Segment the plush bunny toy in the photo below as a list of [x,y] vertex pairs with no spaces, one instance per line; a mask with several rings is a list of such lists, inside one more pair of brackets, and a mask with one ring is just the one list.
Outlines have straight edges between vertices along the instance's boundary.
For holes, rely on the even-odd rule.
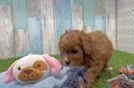
[[15,80],[19,83],[24,84],[30,83],[34,83],[39,81],[51,75],[55,76],[59,74],[59,73],[62,68],[62,66],[59,61],[55,59],[55,58],[48,55],[49,54],[45,54],[43,55],[29,55],[21,58],[13,63],[5,73],[5,82],[7,83],[12,81]]

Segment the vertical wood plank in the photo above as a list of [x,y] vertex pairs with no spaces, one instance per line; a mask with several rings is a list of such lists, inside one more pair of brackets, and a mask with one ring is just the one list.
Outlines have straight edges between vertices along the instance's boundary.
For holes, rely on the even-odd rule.
[[0,0],[0,5],[3,5],[8,6],[6,5],[11,5],[11,0]]
[[82,30],[83,28],[83,0],[71,0],[71,5],[72,19],[72,29],[77,29]]
[[[55,2],[55,8],[54,6],[55,10],[55,16],[56,22],[55,20],[56,26],[56,32],[55,30],[56,36],[56,46],[58,51],[59,40],[63,32],[65,32],[65,30],[70,30],[72,28],[71,17],[71,0],[54,0]],[[59,54],[59,51],[58,52]]]
[[13,15],[13,25],[15,32],[15,44],[16,56],[23,56],[28,54],[29,52],[29,40],[28,35],[29,37],[28,32],[28,20],[27,11],[26,0],[12,0],[12,5],[13,13],[12,11]]
[[39,4],[40,0],[26,0],[27,5],[27,9],[28,17],[33,17],[40,16],[40,6],[39,8],[40,4],[40,2]]
[[34,54],[42,54],[43,53],[42,44],[42,36],[41,25],[41,21],[40,17],[29,17],[28,20],[29,33],[30,47],[30,52]]
[[55,30],[56,32],[54,22],[54,1],[52,0],[40,0],[40,8],[41,12],[42,26],[43,40],[43,49],[44,53],[57,54],[56,41]]
[[[88,30],[89,30],[93,28],[95,25],[95,0],[84,0],[84,28]],[[92,30],[92,31],[93,31],[94,30]]]
[[[95,12],[96,16],[105,16],[106,12],[106,8],[105,7],[104,7],[106,2],[110,1],[108,0],[95,0]],[[107,8],[107,9],[111,9],[109,8]],[[112,1],[114,0],[111,0]]]
[[106,30],[106,18],[103,16],[95,16],[95,30],[97,31],[101,31],[105,32]]
[[[108,0],[104,3],[104,7],[106,12],[105,16],[106,14],[106,32],[109,38],[112,42],[113,43],[113,47],[117,49],[116,45],[117,47],[117,43],[116,36],[118,35],[115,35],[119,32],[116,31],[116,20],[119,20],[117,19],[116,18],[116,13],[115,9],[117,9],[115,4],[116,0]],[[123,40],[122,38],[121,40]],[[123,30],[122,31],[123,33]]]
[[0,58],[14,57],[13,56],[15,55],[15,51],[14,48],[15,50],[14,43],[14,35],[12,23],[12,22],[11,7],[9,6],[4,6],[0,5]]
[[28,35],[29,37],[28,30],[20,29],[19,29],[15,31],[15,44],[16,54],[17,58],[19,56],[23,56],[29,54],[29,40]]
[[71,23],[72,25],[71,20],[71,1],[69,0],[55,0],[55,8],[56,22],[56,34],[58,41],[61,35],[66,29],[69,30],[70,30],[72,26]]
[[28,27],[28,21],[27,17],[28,19],[27,15],[27,11],[26,0],[12,0],[13,16],[13,20],[14,28],[17,29],[27,29]]
[[28,26],[29,34],[30,48],[30,52],[34,54],[42,54],[43,53],[42,38],[42,34],[41,25],[42,27],[41,22],[40,11],[39,4],[40,6],[39,1],[40,0],[27,0],[27,6],[28,20]]

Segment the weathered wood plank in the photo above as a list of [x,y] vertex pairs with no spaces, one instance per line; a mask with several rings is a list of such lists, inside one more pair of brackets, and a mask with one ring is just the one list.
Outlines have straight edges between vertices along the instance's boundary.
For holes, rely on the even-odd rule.
[[95,16],[95,30],[99,31],[103,31],[104,33],[106,30],[106,18],[103,16]]
[[29,29],[28,27],[29,31],[29,35],[30,47],[30,52],[34,54],[42,54],[43,53],[42,40],[42,34],[41,25],[41,21],[40,17],[29,17],[28,20],[28,25]]
[[29,52],[29,40],[28,35],[29,37],[28,32],[28,20],[27,11],[26,0],[12,0],[12,5],[13,13],[12,11],[13,15],[13,25],[15,32],[15,44],[16,56],[23,56],[28,54]]
[[5,6],[10,5],[11,5],[11,0],[0,0],[0,5],[7,5]]
[[20,29],[18,30],[16,30],[15,33],[15,47],[16,51],[15,49],[16,53],[17,58],[19,56],[23,56],[29,54],[29,40],[28,36],[29,38],[28,31],[29,30]]
[[28,29],[28,22],[27,11],[26,0],[12,0],[13,16],[13,23],[14,27],[16,30],[19,29]]
[[34,54],[42,54],[43,53],[42,40],[42,32],[41,27],[42,25],[41,24],[40,11],[39,4],[40,6],[39,1],[41,0],[27,0],[27,8],[28,18],[28,22],[29,36],[30,48],[30,52]]
[[26,0],[27,6],[27,12],[28,10],[27,14],[28,12],[28,17],[33,17],[40,16],[40,10],[39,5],[40,7],[39,1],[41,0]]
[[66,29],[69,30],[70,30],[72,26],[71,23],[72,25],[71,20],[71,1],[69,0],[54,0],[55,2],[55,9],[56,23],[56,36],[58,40],[59,40],[59,39],[61,35]]
[[[104,4],[109,1],[107,0],[95,0],[95,12],[96,16],[105,16],[106,12],[105,13],[106,8],[104,6],[106,6]],[[107,8],[108,9],[109,9],[111,8]],[[112,1],[114,0],[110,0]]]
[[14,35],[12,23],[11,8],[10,6],[2,6],[1,4],[0,9],[0,58],[14,57],[13,56],[15,55],[14,44]]
[[[116,30],[116,24],[117,26],[116,21],[117,20],[119,19],[116,19],[116,14],[115,7],[116,9],[115,1],[117,0],[107,0],[104,4],[105,10],[106,12],[105,16],[106,14],[106,32],[108,36],[112,42],[115,49],[116,48],[117,50],[117,45],[120,44],[116,41],[118,40],[116,39],[119,34],[117,34],[118,32]],[[127,25],[127,27],[126,30],[128,27]],[[121,1],[123,0],[119,0]],[[126,33],[128,33],[127,31]],[[123,30],[122,31],[123,33]]]
[[41,13],[42,25],[43,41],[43,49],[44,53],[57,54],[56,39],[55,33],[56,29],[55,31],[54,18],[54,4],[53,0],[40,0],[40,9]]
[[72,29],[77,29],[82,30],[83,28],[83,0],[71,0],[71,5],[72,19]]
[[87,29],[87,31],[92,29],[95,25],[95,0],[86,0],[82,1],[84,2],[84,29]]
[[[56,30],[55,28],[56,32],[55,30],[56,38],[56,46],[58,51],[59,40],[63,32],[65,32],[65,30],[70,30],[72,28],[71,17],[71,1],[69,0],[54,0],[55,2],[55,6],[54,4],[55,8],[54,6],[55,10],[54,8],[55,14],[55,19],[56,19],[55,23],[56,27],[55,26]],[[56,52],[59,53],[59,52],[60,51]]]

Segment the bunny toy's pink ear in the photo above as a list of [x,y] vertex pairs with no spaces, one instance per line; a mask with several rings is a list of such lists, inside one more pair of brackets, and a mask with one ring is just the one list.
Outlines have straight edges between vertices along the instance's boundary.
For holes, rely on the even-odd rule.
[[14,80],[15,79],[13,75],[13,68],[16,63],[15,61],[8,69],[5,73],[5,77],[4,80],[7,84],[8,83]]
[[57,60],[55,59],[57,58],[52,57],[47,54],[44,54],[43,56],[46,61],[47,61],[49,65],[51,70],[51,74],[55,76],[59,74],[62,68],[62,64]]

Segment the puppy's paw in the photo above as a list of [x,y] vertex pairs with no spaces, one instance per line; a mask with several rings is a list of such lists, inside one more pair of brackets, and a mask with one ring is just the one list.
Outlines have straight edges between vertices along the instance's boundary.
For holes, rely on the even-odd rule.
[[86,85],[83,80],[80,80],[79,85],[80,83],[80,88],[86,88],[86,86],[84,85]]

